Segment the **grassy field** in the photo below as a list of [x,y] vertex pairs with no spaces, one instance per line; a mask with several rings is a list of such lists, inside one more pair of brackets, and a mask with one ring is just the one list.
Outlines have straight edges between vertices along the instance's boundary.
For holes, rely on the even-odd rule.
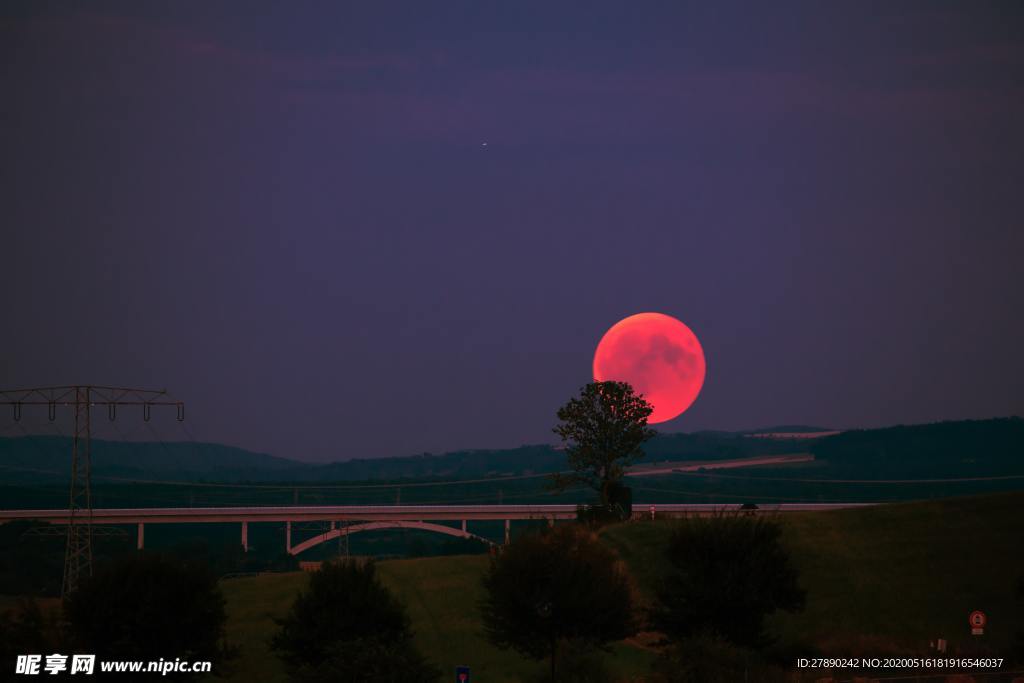
[[[927,651],[927,641],[944,636],[953,648],[1007,654],[1014,631],[1024,629],[1024,606],[1013,594],[1015,580],[1024,573],[1024,513],[1024,494],[1008,494],[863,509],[781,516],[785,543],[790,547],[808,593],[808,608],[799,615],[776,615],[770,624],[782,648],[801,655],[850,653],[864,656]],[[420,648],[448,673],[457,664],[471,665],[477,680],[515,682],[531,678],[543,666],[489,645],[482,635],[476,606],[480,598],[480,577],[488,560],[480,555],[384,561],[379,566],[383,579],[409,607]],[[274,630],[273,617],[283,615],[307,576],[297,573],[234,579],[223,582],[229,610],[228,635],[243,649],[230,680],[284,680],[284,670],[265,644]],[[665,569],[661,551],[671,532],[673,522],[643,522],[608,528],[602,537],[622,555],[643,594],[649,597]],[[620,643],[606,661],[622,679],[644,675],[654,654],[633,644]],[[975,608],[986,612],[990,621],[985,636],[976,639],[969,634],[966,615]]]
[[[988,650],[997,653],[1007,653],[1016,631],[1024,630],[1024,602],[1015,595],[1016,580],[1024,574],[1024,494],[1016,493],[881,506],[874,508],[780,515],[785,545],[789,547],[808,595],[806,610],[796,615],[777,614],[770,623],[782,649],[809,652],[815,649],[829,655],[849,654],[862,655],[927,651],[928,641],[945,638],[952,648]],[[672,522],[655,522],[608,528],[603,538],[622,555],[643,592],[649,597],[666,567],[661,551],[671,532]],[[971,637],[966,616],[976,608],[985,612],[990,622],[984,637]]]
[[[417,645],[445,672],[452,672],[457,664],[470,665],[476,679],[496,683],[514,683],[532,678],[544,669],[544,665],[490,645],[483,636],[477,608],[481,595],[480,578],[488,562],[487,556],[455,556],[381,562],[378,566],[383,581],[408,607],[415,628]],[[228,681],[284,681],[284,668],[266,645],[275,629],[273,619],[284,615],[297,591],[305,586],[307,575],[301,572],[232,579],[222,583],[228,602],[229,622],[227,627],[232,643],[242,648]],[[625,678],[634,672],[647,670],[654,655],[647,649],[621,642],[609,658],[610,669]]]
[[225,580],[222,585],[227,602],[228,622],[226,628],[230,644],[240,648],[239,657],[228,665],[229,681],[286,681],[284,666],[269,648],[269,641],[276,628],[273,619],[284,617],[297,592],[305,586],[308,575],[302,572],[295,572]]

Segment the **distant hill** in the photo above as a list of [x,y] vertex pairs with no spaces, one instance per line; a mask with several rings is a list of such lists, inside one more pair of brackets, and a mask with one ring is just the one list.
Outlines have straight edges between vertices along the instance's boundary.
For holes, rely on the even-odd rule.
[[[551,445],[526,445],[510,449],[470,450],[375,459],[357,459],[326,464],[311,464],[213,443],[174,442],[170,443],[93,441],[93,475],[96,480],[230,482],[321,482],[422,479],[466,479],[550,472],[565,468],[565,453]],[[867,430],[854,430],[819,438],[803,438],[799,435],[820,432],[825,429],[794,424],[740,432],[705,432],[660,434],[645,445],[646,462],[709,460],[807,452],[845,469],[921,472],[921,467],[941,462],[956,465],[965,472],[996,471],[1005,466],[1018,469],[1024,459],[1024,422],[1019,417],[989,420],[948,422]],[[11,484],[66,480],[69,463],[70,439],[51,436],[0,438],[0,483]],[[759,433],[793,434],[793,438],[747,438]]]
[[951,421],[919,425],[901,425],[887,428],[866,430],[851,430],[813,442],[809,448],[817,458],[828,460],[834,467],[861,470],[885,471],[889,474],[916,473],[931,467],[941,467],[944,471],[971,474],[1013,472],[1024,470],[1024,420],[1018,417],[981,420]]
[[746,430],[738,433],[746,435],[755,434],[798,433],[817,433],[834,431],[832,428],[825,427],[802,425],[776,425],[756,429]]
[[[464,478],[554,472],[565,468],[565,453],[552,445],[526,445],[517,448],[494,450],[464,450],[435,455],[427,453],[421,455],[379,459],[360,459],[315,466],[291,473],[300,481],[389,479],[427,477]],[[745,439],[738,433],[701,433],[659,434],[644,446],[645,461],[677,461],[737,458],[756,455],[789,453],[806,449],[806,441],[801,439],[799,448],[796,440],[779,440],[769,443],[760,443]]]
[[[307,482],[393,480],[428,478],[458,479],[551,472],[565,468],[565,453],[552,445],[526,445],[509,449],[480,449],[375,459],[356,459],[325,464],[311,464],[213,443],[173,442],[168,443],[106,441],[97,439],[92,442],[93,477],[97,480],[112,479],[148,481],[263,482]],[[723,459],[806,450],[806,439],[796,440],[779,439],[763,442],[743,438],[743,433],[717,432],[660,434],[645,445],[646,461],[674,461]],[[68,438],[49,436],[0,438],[0,483],[20,483],[67,479],[71,445]]]
[[[480,449],[375,459],[356,459],[325,464],[305,463],[214,443],[172,442],[121,442],[95,439],[92,443],[92,473],[95,480],[231,482],[307,482],[393,480],[428,478],[458,479],[551,472],[565,468],[565,453],[552,445],[526,445],[509,449]],[[782,439],[759,443],[730,432],[702,432],[690,434],[660,434],[645,445],[646,461],[681,461],[699,459],[721,459],[806,450],[806,444]],[[66,480],[69,465],[70,439],[56,436],[27,436],[14,438],[0,438],[0,484]]]
[[[284,472],[307,466],[300,462],[214,443],[170,442],[125,442],[93,439],[92,444],[92,474],[97,479],[104,477],[145,480],[238,481],[280,476]],[[67,478],[70,464],[71,441],[68,437],[48,436],[26,436],[13,438],[0,438],[0,482],[13,483]]]

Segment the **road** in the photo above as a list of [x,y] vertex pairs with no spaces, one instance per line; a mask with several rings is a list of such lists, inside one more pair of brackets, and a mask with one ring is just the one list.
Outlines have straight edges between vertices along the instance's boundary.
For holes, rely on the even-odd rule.
[[[168,508],[93,509],[93,522],[99,524],[179,523],[346,521],[489,520],[559,519],[576,518],[576,505],[515,504],[511,505],[405,505],[373,506],[315,506]],[[634,514],[648,514],[652,506],[659,515],[707,514],[717,511],[740,510],[740,504],[654,504],[638,502],[633,504]],[[32,519],[58,524],[67,524],[68,509],[46,510],[0,510],[0,522],[24,519]],[[802,512],[840,509],[867,506],[872,503],[786,503],[774,505],[763,505],[760,509],[766,512]]]
[[717,469],[729,469],[758,466],[792,464],[813,461],[815,457],[811,454],[794,454],[790,455],[762,456],[755,457],[725,460],[687,462],[683,464],[678,462],[674,463],[670,461],[635,467],[626,472],[626,476],[646,476],[665,475],[682,472]]

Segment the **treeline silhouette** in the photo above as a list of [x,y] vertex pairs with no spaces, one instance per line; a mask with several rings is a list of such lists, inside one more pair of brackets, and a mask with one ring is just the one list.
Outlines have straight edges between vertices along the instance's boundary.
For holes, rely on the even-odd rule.
[[816,440],[809,449],[817,458],[826,460],[834,466],[865,471],[896,473],[919,473],[922,468],[941,468],[945,476],[976,474],[1018,473],[1024,470],[1021,456],[1024,452],[1024,420],[1018,417],[981,420],[952,421],[866,430],[853,430]]
[[[356,458],[324,464],[306,463],[214,443],[181,441],[163,442],[94,440],[92,444],[92,472],[95,480],[137,480],[217,482],[314,482],[418,479],[426,477],[461,478],[552,472],[565,468],[565,454],[551,445],[528,445],[507,449],[476,449],[383,458]],[[738,458],[760,455],[788,453],[806,449],[807,439],[772,439],[750,438],[739,432],[698,432],[692,433],[659,434],[645,446],[646,461]],[[28,435],[11,438],[0,438],[0,483],[34,483],[66,479],[71,445],[68,436]]]

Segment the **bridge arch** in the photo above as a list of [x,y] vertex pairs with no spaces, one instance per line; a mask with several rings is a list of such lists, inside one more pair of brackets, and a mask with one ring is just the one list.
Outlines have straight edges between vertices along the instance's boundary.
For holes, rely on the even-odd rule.
[[364,531],[401,528],[406,529],[417,529],[435,532],[462,538],[476,540],[491,546],[496,545],[493,541],[461,529],[440,524],[420,521],[373,521],[344,526],[316,535],[289,548],[288,552],[293,555],[297,555],[302,552],[325,542],[347,535]]

